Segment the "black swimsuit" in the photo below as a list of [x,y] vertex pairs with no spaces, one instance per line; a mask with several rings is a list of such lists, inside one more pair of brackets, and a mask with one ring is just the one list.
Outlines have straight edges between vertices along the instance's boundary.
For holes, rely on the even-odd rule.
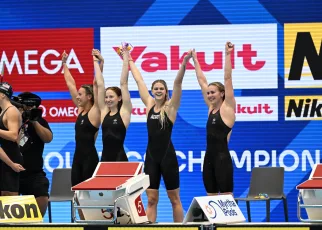
[[150,109],[147,120],[148,136],[148,144],[146,152],[146,156],[144,169],[145,173],[149,175],[150,179],[150,189],[159,189],[160,181],[162,176],[167,190],[171,190],[179,188],[179,168],[175,150],[171,140],[171,137],[173,125],[172,121],[168,117],[165,112],[165,118],[164,127],[162,127],[159,118],[161,112],[155,113],[154,106]]
[[228,135],[231,130],[223,121],[220,114],[220,109],[214,115],[211,110],[207,123],[207,148],[204,160],[203,169],[203,180],[207,193],[216,193],[233,192],[233,166],[231,157],[229,152],[227,138]]
[[86,180],[92,176],[94,172],[99,161],[97,152],[95,146],[95,136],[99,128],[94,127],[89,120],[87,112],[85,115],[79,114],[79,115],[75,124],[75,132],[76,146],[73,160],[72,169],[72,186],[76,185]]
[[105,117],[102,124],[102,134],[103,148],[101,161],[128,161],[124,148],[124,142],[126,134],[126,128],[124,124],[120,115],[120,114],[119,110],[117,113],[111,116],[109,112]]
[[[3,162],[0,161],[1,163],[1,175],[0,184],[1,186],[0,191],[17,192],[19,192],[19,173],[15,172],[13,169]],[[11,141],[3,138],[0,138],[0,143],[3,150],[11,160],[11,161],[15,163],[22,164],[22,156],[20,152],[19,144],[16,142]],[[0,129],[8,131],[3,122],[3,117],[4,115],[11,106],[9,106],[0,116]]]

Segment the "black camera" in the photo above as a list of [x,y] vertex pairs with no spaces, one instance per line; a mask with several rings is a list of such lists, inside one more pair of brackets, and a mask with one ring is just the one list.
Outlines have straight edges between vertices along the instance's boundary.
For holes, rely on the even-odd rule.
[[28,120],[33,121],[37,121],[42,115],[42,110],[37,108],[34,108],[30,110],[25,110],[22,114],[23,123],[24,122]]
[[19,109],[23,110],[22,116],[23,122],[25,122],[29,120],[31,121],[35,121],[39,119],[42,115],[42,110],[38,108],[41,103],[41,98],[38,96],[34,94],[29,92],[24,92],[26,93],[22,93],[17,96],[13,96],[11,102],[11,103]]

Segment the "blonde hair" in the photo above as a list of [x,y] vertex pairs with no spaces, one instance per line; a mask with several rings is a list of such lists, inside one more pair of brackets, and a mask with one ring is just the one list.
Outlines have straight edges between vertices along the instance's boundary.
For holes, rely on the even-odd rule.
[[160,80],[156,80],[152,83],[151,90],[153,90],[154,85],[157,83],[161,83],[164,87],[166,91],[165,99],[164,100],[162,103],[162,107],[161,107],[159,120],[161,125],[161,129],[164,128],[165,128],[166,119],[165,118],[165,104],[167,100],[168,102],[169,98],[169,93],[167,85],[165,81],[158,79]]
[[218,82],[213,82],[211,83],[207,86],[212,86],[210,85],[215,86],[217,87],[219,91],[224,93],[223,100],[224,102],[225,98],[225,87],[222,83]]

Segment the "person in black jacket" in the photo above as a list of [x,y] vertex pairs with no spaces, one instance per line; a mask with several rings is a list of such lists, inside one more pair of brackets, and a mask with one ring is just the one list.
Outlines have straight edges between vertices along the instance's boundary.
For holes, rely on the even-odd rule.
[[34,195],[40,210],[43,216],[45,215],[48,203],[49,193],[48,195],[49,181],[43,169],[43,152],[45,143],[50,143],[53,138],[53,134],[47,121],[41,116],[41,112],[38,108],[41,103],[41,98],[37,95],[29,92],[25,92],[18,95],[18,97],[24,108],[20,109],[22,114],[23,122],[20,133],[20,150],[23,156],[23,166],[26,170],[20,173],[20,187],[19,192],[23,195]]

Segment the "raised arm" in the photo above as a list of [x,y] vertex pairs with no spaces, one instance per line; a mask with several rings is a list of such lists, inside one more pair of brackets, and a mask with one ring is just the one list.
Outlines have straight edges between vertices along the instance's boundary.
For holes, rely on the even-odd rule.
[[100,59],[100,64],[99,64],[101,72],[103,73],[104,61],[104,59],[102,59],[101,61]]
[[129,62],[131,71],[134,78],[137,84],[139,91],[139,92],[141,99],[145,105],[147,107],[151,107],[153,104],[153,99],[151,95],[150,95],[145,83],[141,75],[141,74],[135,65],[134,61],[133,60],[129,54]]
[[105,104],[105,84],[104,80],[99,63],[98,56],[99,52],[98,50],[94,50],[92,51],[93,57],[94,66],[95,74],[95,78],[97,85],[97,104],[101,112],[101,116],[105,117],[105,116],[109,111],[108,107]]
[[[94,103],[90,110],[88,114],[88,117],[90,121],[95,127],[99,128],[99,127],[101,123],[101,112],[98,106],[98,87],[96,81],[96,79],[94,79],[93,82],[93,89]],[[96,136],[95,139],[96,141]]]
[[122,99],[123,103],[120,112],[120,114],[124,123],[125,127],[128,127],[130,120],[132,109],[132,105],[130,97],[129,89],[128,88],[129,64],[129,51],[124,47],[122,52],[123,60],[122,70],[121,74],[120,85],[122,95]]
[[93,83],[93,89],[94,101],[94,105],[92,105],[98,108],[98,86],[96,80],[96,78],[94,78]]
[[236,106],[236,102],[234,97],[234,93],[232,81],[232,73],[231,56],[231,52],[234,48],[234,45],[229,42],[227,42],[225,48],[225,62],[224,77],[225,93],[225,97],[224,104],[234,110]]
[[189,51],[184,57],[183,61],[175,79],[173,87],[172,97],[169,103],[169,106],[174,108],[177,111],[180,105],[181,98],[182,92],[182,83],[186,68],[186,66],[192,56],[192,52],[190,49]]
[[78,107],[78,103],[76,98],[78,93],[77,90],[75,81],[70,72],[66,63],[68,56],[68,54],[64,51],[62,55],[62,62],[64,74],[64,77],[68,88],[73,101],[76,106]]
[[197,58],[197,55],[194,48],[192,51],[192,57],[194,62],[195,70],[198,82],[201,88],[204,100],[208,107],[210,106],[210,103],[207,97],[208,85],[207,80],[201,69],[200,65]]
[[101,72],[103,73],[104,61],[104,59],[101,54],[98,56],[99,60],[100,64],[99,64]]
[[99,62],[99,66],[102,73],[103,73],[104,61],[104,59],[99,50],[95,49],[92,50],[92,55],[95,56],[96,60]]

